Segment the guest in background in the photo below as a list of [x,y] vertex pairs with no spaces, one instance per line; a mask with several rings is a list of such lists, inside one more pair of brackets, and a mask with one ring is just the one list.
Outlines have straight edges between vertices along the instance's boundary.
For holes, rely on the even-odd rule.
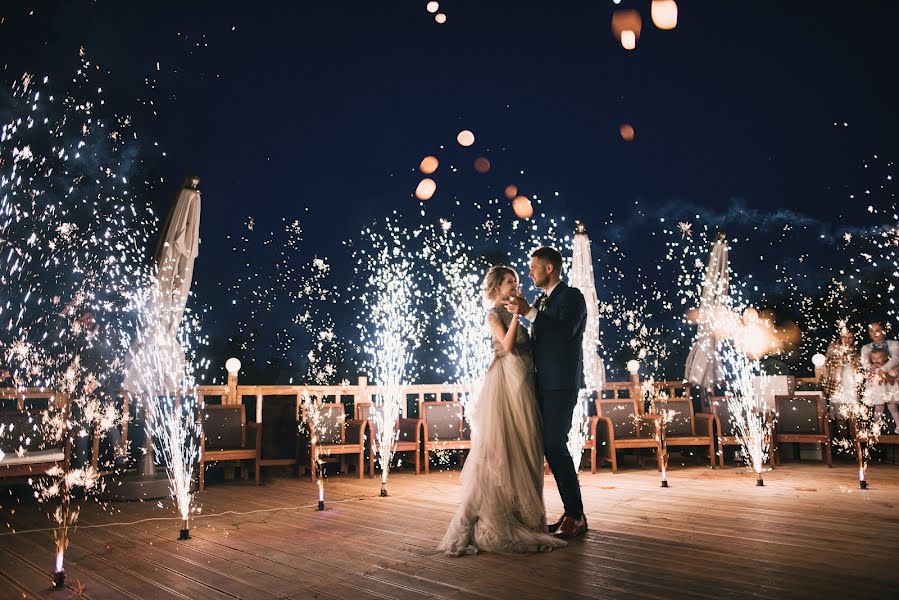
[[829,345],[825,354],[825,362],[822,375],[822,384],[825,398],[829,400],[832,418],[845,419],[841,414],[840,407],[845,404],[853,404],[859,400],[859,388],[864,376],[860,358],[853,333],[844,328],[840,333],[840,336]]
[[888,406],[894,421],[895,433],[899,434],[899,405],[897,401],[899,397],[899,386],[896,381],[899,377],[899,369],[894,368],[889,370],[884,369],[889,359],[887,352],[881,348],[874,348],[869,355],[870,365],[867,370],[866,387],[863,399],[866,404],[875,408],[879,416],[884,414],[884,406]]

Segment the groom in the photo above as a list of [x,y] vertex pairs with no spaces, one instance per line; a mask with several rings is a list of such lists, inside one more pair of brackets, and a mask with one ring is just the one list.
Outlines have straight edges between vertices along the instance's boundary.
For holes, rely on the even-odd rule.
[[531,254],[529,275],[535,287],[544,290],[532,308],[521,295],[512,299],[509,305],[517,304],[519,314],[524,315],[532,324],[532,343],[536,369],[537,399],[542,416],[543,436],[545,455],[556,481],[564,506],[565,514],[557,521],[549,525],[549,531],[562,538],[572,538],[583,534],[587,529],[577,473],[567,446],[568,435],[579,389],[583,387],[582,339],[585,329],[587,312],[584,297],[578,289],[570,287],[561,281],[562,255],[552,247],[540,247]]

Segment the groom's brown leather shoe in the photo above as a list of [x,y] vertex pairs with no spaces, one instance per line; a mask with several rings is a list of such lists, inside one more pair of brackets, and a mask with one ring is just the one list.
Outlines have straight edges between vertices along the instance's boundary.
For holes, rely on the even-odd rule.
[[554,535],[559,538],[564,539],[570,539],[584,534],[587,530],[587,524],[585,516],[582,516],[578,521],[566,515],[563,519],[562,523],[558,531]]
[[564,514],[555,522],[548,524],[548,533],[556,533],[560,528],[564,520],[565,516]]

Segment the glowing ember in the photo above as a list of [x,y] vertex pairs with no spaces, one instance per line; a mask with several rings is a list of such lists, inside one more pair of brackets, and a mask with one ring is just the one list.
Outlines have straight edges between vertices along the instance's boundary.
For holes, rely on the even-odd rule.
[[422,173],[426,175],[430,175],[434,173],[437,169],[439,165],[439,162],[437,158],[433,156],[427,156],[423,158],[420,164],[419,169]]
[[469,147],[473,145],[475,141],[475,136],[471,131],[467,130],[462,130],[457,136],[457,141],[461,146],[465,147]]
[[485,174],[489,172],[491,168],[490,161],[484,157],[480,157],[475,160],[474,164],[474,168],[477,172],[481,174]]
[[534,213],[531,202],[526,196],[517,196],[512,202],[512,207],[516,216],[521,219],[530,219]]
[[628,124],[621,124],[619,131],[622,139],[629,142],[634,140],[635,136],[635,131],[632,125]]
[[651,6],[651,17],[654,24],[657,28],[664,30],[671,30],[675,28],[677,24],[678,14],[678,8],[675,0],[653,0]]
[[429,200],[432,197],[436,190],[436,182],[432,179],[426,178],[421,180],[416,189],[415,194],[416,198],[423,201]]

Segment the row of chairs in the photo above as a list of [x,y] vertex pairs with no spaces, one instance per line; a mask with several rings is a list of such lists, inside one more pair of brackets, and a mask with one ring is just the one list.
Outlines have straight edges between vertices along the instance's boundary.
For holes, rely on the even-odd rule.
[[[734,431],[734,418],[723,398],[712,398],[710,413],[695,412],[689,395],[652,400],[650,414],[643,414],[642,401],[626,398],[594,400],[596,416],[588,417],[589,435],[584,450],[590,453],[591,472],[595,472],[600,461],[610,464],[612,472],[618,471],[618,455],[623,449],[654,449],[661,469],[661,440],[656,431],[662,411],[671,411],[675,414],[663,429],[664,441],[669,449],[692,448],[708,458],[710,467],[724,466],[726,448],[740,445]],[[344,404],[321,404],[318,432],[308,440],[307,466],[314,480],[316,455],[339,458],[345,471],[347,458],[355,456],[356,470],[360,479],[366,470],[374,477],[378,421],[373,418],[373,404],[357,402],[353,408],[353,419],[347,419]],[[416,474],[429,473],[432,455],[445,450],[465,450],[471,448],[471,433],[459,401],[420,401],[418,418],[401,418],[397,424],[399,434],[396,451],[413,459]],[[203,437],[201,441],[200,484],[203,489],[206,464],[222,461],[253,461],[257,485],[261,477],[262,427],[247,420],[245,404],[207,405],[203,412]],[[46,444],[40,439],[40,427],[25,410],[2,418],[14,427],[0,435],[0,448],[6,454],[0,465],[0,478],[41,473],[55,464],[65,465],[71,453],[70,443]],[[825,463],[832,465],[831,439],[824,401],[820,394],[781,396],[776,397],[777,418],[774,422],[772,457],[779,463],[782,445],[792,443],[820,443]],[[880,443],[899,444],[899,435],[884,435]],[[30,442],[23,454],[19,448],[23,431]],[[65,402],[59,394],[47,401]]]
[[[630,398],[594,400],[596,416],[588,417],[590,435],[583,449],[590,454],[591,472],[595,473],[599,463],[608,463],[613,473],[618,471],[618,456],[621,451],[633,449],[652,449],[661,470],[663,441],[669,450],[695,449],[697,456],[706,456],[710,467],[724,466],[726,450],[741,444],[735,433],[736,421],[724,397],[711,398],[711,412],[695,412],[690,396],[653,399],[649,413],[644,413],[641,401]],[[370,477],[374,476],[378,420],[373,418],[373,404],[359,403],[353,407],[353,419],[346,419],[343,404],[321,404],[318,432],[310,440],[307,466],[313,481],[315,477],[315,456],[339,457],[345,471],[347,456],[355,456],[358,476],[362,479],[366,466]],[[399,434],[396,452],[413,456],[416,475],[429,472],[433,453],[448,450],[465,450],[471,448],[471,432],[462,414],[462,404],[456,401],[426,401],[420,403],[419,418],[401,418],[397,424]],[[823,460],[832,467],[831,440],[825,402],[820,394],[780,396],[776,397],[777,419],[772,414],[772,458],[776,465],[779,461],[784,444],[813,443],[821,445]],[[243,405],[207,406],[204,462],[234,459],[234,454],[215,454],[224,451],[210,446],[210,435],[215,435],[216,426],[209,420],[208,414],[228,411],[243,414]],[[660,431],[661,413],[670,410],[673,415]],[[257,450],[261,444],[257,437],[254,446]],[[259,459],[257,453],[247,458]],[[314,427],[307,419],[307,427]]]

